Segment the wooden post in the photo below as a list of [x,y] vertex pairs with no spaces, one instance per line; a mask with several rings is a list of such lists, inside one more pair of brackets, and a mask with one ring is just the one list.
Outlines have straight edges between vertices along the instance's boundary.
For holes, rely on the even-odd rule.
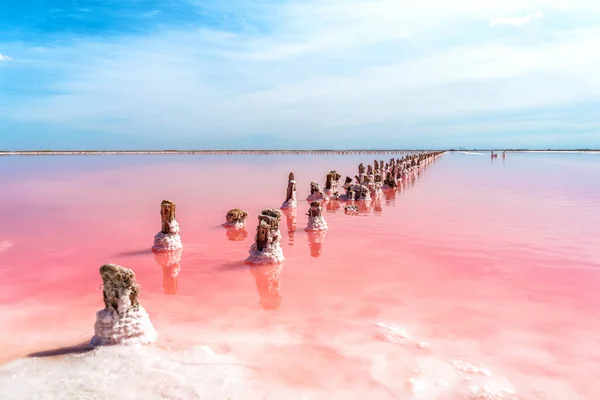
[[161,217],[162,227],[161,232],[165,234],[171,233],[170,223],[177,218],[175,216],[175,211],[176,207],[175,203],[169,200],[163,200],[161,204]]

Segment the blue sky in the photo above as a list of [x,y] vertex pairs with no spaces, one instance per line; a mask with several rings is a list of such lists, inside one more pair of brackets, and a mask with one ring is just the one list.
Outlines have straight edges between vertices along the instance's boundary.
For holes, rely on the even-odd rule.
[[338,148],[385,148],[520,147],[541,148],[600,147],[600,1],[596,0],[414,0],[238,0],[216,1],[184,0],[32,0],[28,1],[4,0],[0,2],[0,149]]

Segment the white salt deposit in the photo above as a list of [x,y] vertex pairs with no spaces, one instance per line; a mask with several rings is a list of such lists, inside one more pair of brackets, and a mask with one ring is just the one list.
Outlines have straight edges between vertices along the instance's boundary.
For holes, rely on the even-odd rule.
[[306,200],[310,202],[312,201],[323,200],[327,200],[327,196],[324,193],[320,192],[322,193],[317,192],[309,195]]
[[327,222],[323,216],[318,216],[314,217],[309,217],[307,227],[304,229],[307,231],[318,231],[327,230],[328,228]]
[[288,201],[284,201],[281,206],[282,209],[293,208],[297,208],[297,201],[294,194],[294,197]]
[[179,226],[176,221],[173,221],[175,225],[172,226],[172,230],[174,228],[176,229],[172,231],[174,233],[163,233],[162,231],[156,234],[154,238],[154,244],[152,248],[153,251],[172,251],[182,249],[182,242],[179,233]]
[[152,324],[148,314],[141,305],[136,309],[129,308],[129,304],[126,311],[120,314],[115,310],[111,308],[101,310],[96,313],[95,334],[90,343],[92,346],[115,345],[147,344],[152,343],[157,340],[157,333]]
[[280,263],[285,261],[283,250],[280,245],[279,241],[265,245],[264,251],[258,251],[257,247],[255,242],[251,247],[249,251],[250,255],[245,261],[246,263],[253,264],[263,264]]
[[246,227],[246,222],[244,221],[236,221],[234,222],[226,222],[222,224],[222,226],[229,229],[233,229],[237,230],[242,229]]
[[56,400],[60,399],[95,400],[120,399],[127,400],[197,400],[213,400],[259,398],[266,398],[248,383],[249,369],[230,356],[216,355],[209,347],[201,346],[178,352],[168,352],[153,347],[133,346],[113,346],[97,348],[87,353],[57,358],[31,358],[17,360],[0,366],[0,399],[5,400]]
[[448,399],[467,400],[518,400],[514,390],[507,380],[493,375],[487,368],[475,365],[462,360],[455,360],[451,362],[442,361],[433,351],[422,351],[430,348],[429,344],[416,340],[403,328],[393,323],[377,322],[375,336],[381,340],[403,346],[414,346],[422,352],[420,356],[415,355],[416,367],[406,382],[412,394],[411,399],[420,400]]

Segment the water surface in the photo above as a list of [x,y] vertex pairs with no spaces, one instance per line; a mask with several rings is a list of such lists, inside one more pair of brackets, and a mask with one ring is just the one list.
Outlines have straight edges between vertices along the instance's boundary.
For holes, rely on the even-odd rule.
[[[373,156],[188,156],[184,155],[0,157],[0,325],[0,362],[0,398],[25,400],[43,392],[42,398],[107,398],[109,388],[119,384],[122,398],[183,399],[205,398],[382,399],[599,399],[600,390],[593,373],[600,367],[600,154],[514,154],[503,160],[475,154],[446,154],[397,190],[387,193],[353,217],[331,202],[324,208],[329,230],[323,237],[306,234],[308,202],[300,201],[296,215],[285,214],[281,226],[286,261],[278,276],[277,271],[249,269],[243,262],[253,239],[258,212],[264,207],[279,207],[284,199],[288,172],[296,173],[299,201],[307,197],[311,179],[323,183],[329,169],[354,177],[358,163],[372,163]],[[98,268],[109,261],[135,270],[142,288],[141,300],[160,335],[156,345],[140,349],[103,349],[83,355],[71,348],[91,338],[96,311],[103,307]],[[159,206],[162,199],[175,200],[184,248],[178,270],[148,251],[160,226]],[[247,235],[229,235],[220,225],[229,209],[238,207],[249,211]]]

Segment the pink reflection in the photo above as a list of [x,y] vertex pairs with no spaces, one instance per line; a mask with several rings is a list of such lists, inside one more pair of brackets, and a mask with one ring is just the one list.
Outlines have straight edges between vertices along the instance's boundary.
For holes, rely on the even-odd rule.
[[317,257],[321,256],[323,246],[327,232],[327,231],[323,230],[321,231],[307,231],[308,236],[308,240],[310,252],[311,257]]
[[297,208],[286,208],[281,210],[286,218],[286,224],[288,236],[288,246],[294,246],[295,235],[297,228],[296,217],[297,219]]
[[327,213],[335,214],[338,211],[342,208],[342,203],[338,200],[334,200],[330,199],[330,200],[324,203],[325,209]]
[[237,241],[235,242],[244,241],[248,236],[248,231],[246,227],[240,228],[230,227],[226,227],[225,231],[227,239],[230,241]]
[[184,250],[180,249],[172,252],[158,252],[154,253],[154,258],[157,264],[162,267],[163,277],[163,286],[164,294],[174,295],[177,294],[177,281],[180,270],[181,257]]
[[259,303],[261,307],[267,310],[279,309],[281,303],[280,286],[280,276],[283,269],[283,263],[279,264],[251,265],[249,268],[251,274],[255,280],[256,288],[260,298]]

